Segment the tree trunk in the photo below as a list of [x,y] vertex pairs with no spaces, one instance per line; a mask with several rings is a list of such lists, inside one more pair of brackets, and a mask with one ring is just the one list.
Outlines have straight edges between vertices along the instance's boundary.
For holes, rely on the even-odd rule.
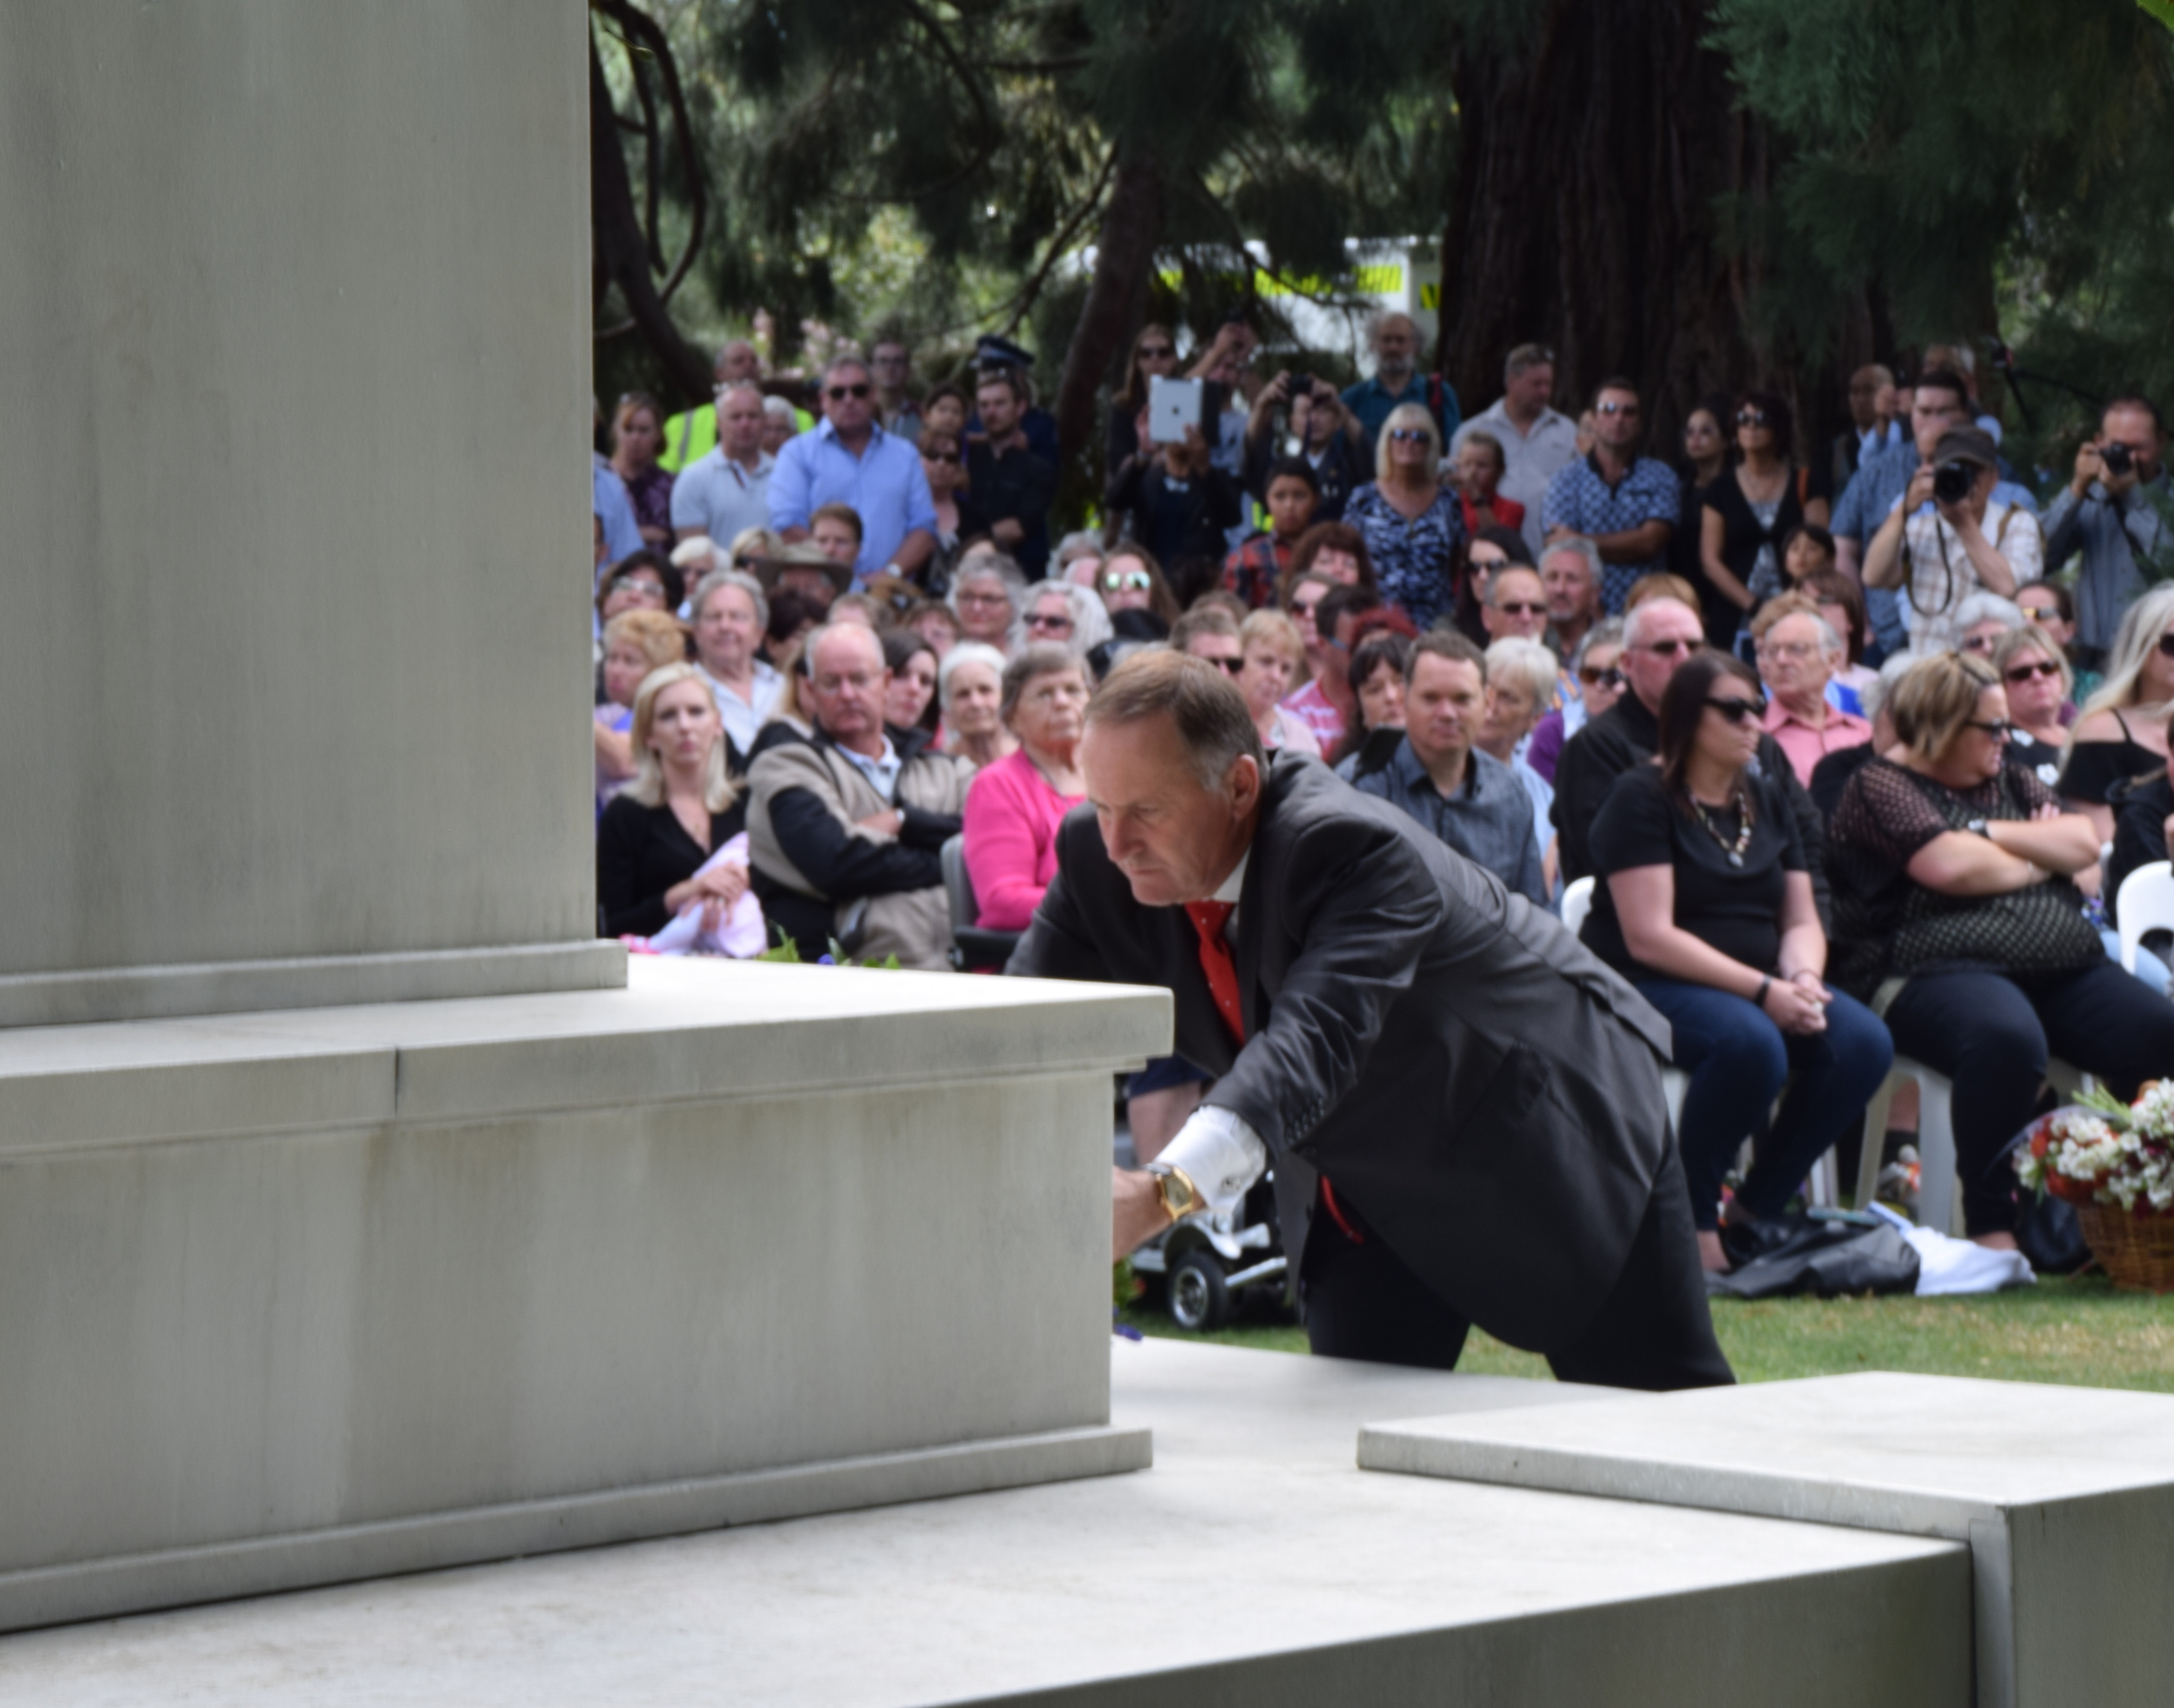
[[635,205],[615,112],[593,32],[590,42],[590,136],[592,218],[592,311],[601,317],[609,288],[616,284],[637,332],[663,367],[683,404],[707,402],[712,388],[711,364],[703,352],[681,336],[657,290],[651,271],[650,246]]
[[1120,160],[1098,234],[1096,265],[1088,296],[1068,349],[1054,410],[1066,472],[1094,464],[1100,444],[1096,406],[1098,390],[1124,346],[1159,235],[1163,198],[1157,163],[1150,151],[1128,149]]
[[1611,0],[1605,6],[1548,0],[1514,49],[1466,42],[1452,61],[1451,81],[1461,110],[1462,148],[1443,251],[1443,365],[1471,411],[1501,393],[1503,358],[1517,344],[1541,341],[1557,350],[1557,406],[1575,416],[1604,378],[1622,374],[1640,384],[1651,452],[1672,460],[1681,419],[1701,394],[1762,384],[1792,390],[1791,366],[1754,342],[1746,310],[1761,271],[1757,251],[1731,253],[1723,227],[1724,197],[1757,216],[1769,182],[1772,144],[1763,122],[1739,111],[1724,60],[1700,44],[1711,22],[1707,0]]

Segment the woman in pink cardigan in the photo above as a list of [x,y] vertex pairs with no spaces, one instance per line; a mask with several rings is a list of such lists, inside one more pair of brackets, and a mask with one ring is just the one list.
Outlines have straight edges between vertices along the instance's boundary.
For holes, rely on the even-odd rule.
[[1085,664],[1077,653],[1062,644],[1037,644],[1024,647],[1009,660],[1002,678],[1000,712],[1004,723],[1019,742],[1017,751],[982,769],[969,788],[964,817],[964,856],[980,913],[977,924],[984,930],[1024,931],[1057,870],[1056,832],[1065,813],[1084,798],[1085,784],[1077,760],[1090,686]]

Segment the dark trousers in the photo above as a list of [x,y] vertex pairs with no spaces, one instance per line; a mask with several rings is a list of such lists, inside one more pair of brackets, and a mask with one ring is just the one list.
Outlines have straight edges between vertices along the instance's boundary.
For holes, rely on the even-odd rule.
[[[1636,986],[1672,1024],[1675,1063],[1690,1076],[1678,1133],[1695,1226],[1715,1229],[1723,1178],[1745,1137],[1758,1134],[1754,1163],[1738,1196],[1743,1208],[1762,1218],[1778,1217],[1817,1158],[1862,1118],[1864,1110],[1891,1066],[1893,1050],[1886,1028],[1869,1009],[1837,991],[1828,1006],[1824,1032],[1786,1035],[1756,1004],[1711,986],[1670,979],[1644,978]],[[1788,1092],[1768,1129],[1768,1115],[1786,1082]]]
[[[1682,1167],[1672,1146],[1663,1164],[1623,1269],[1595,1318],[1575,1342],[1545,1354],[1558,1379],[1657,1391],[1733,1384],[1734,1377],[1713,1333]],[[1421,1280],[1374,1234],[1355,1244],[1317,1204],[1304,1261],[1303,1280],[1309,1338],[1314,1354],[1444,1370],[1455,1368],[1470,1327],[1470,1319]]]
[[1885,1015],[1896,1050],[1947,1076],[1954,1084],[1952,1114],[1957,1170],[1968,1231],[1973,1235],[2013,1229],[2016,1180],[2003,1152],[2032,1118],[2049,1053],[2104,1079],[2118,1096],[2132,1097],[2139,1082],[2174,1071],[2174,1004],[2110,960],[2077,973],[2023,983],[1989,971],[1922,974],[1905,984]]

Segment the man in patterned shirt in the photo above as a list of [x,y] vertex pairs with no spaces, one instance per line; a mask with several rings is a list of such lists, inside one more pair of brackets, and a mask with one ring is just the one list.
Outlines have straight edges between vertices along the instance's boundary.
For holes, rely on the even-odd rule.
[[1611,378],[1603,382],[1595,398],[1596,443],[1585,457],[1565,465],[1550,482],[1542,508],[1541,525],[1547,541],[1579,535],[1592,540],[1604,563],[1602,602],[1609,615],[1621,614],[1629,589],[1641,577],[1665,570],[1668,543],[1679,520],[1679,487],[1676,477],[1664,463],[1636,455],[1642,431],[1639,394],[1630,380]]

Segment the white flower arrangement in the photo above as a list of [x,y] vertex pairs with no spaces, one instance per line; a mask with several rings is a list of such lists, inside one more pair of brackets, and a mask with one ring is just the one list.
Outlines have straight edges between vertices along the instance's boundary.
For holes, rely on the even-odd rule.
[[2073,1202],[2116,1205],[2131,1216],[2174,1213],[2174,1080],[2150,1084],[2131,1105],[2101,1091],[2087,1092],[2079,1104],[2064,1107],[2041,1121],[2015,1154],[2015,1165],[2023,1185],[2043,1195],[2048,1191]]

